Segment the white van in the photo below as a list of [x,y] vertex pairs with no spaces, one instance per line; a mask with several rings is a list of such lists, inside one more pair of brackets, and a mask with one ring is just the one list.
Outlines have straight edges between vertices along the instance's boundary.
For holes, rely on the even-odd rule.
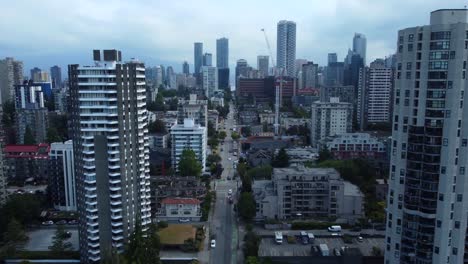
[[278,244],[282,244],[283,240],[283,237],[282,232],[277,231],[276,233],[275,231],[275,242]]
[[328,231],[331,232],[341,232],[342,229],[340,225],[334,225],[329,227],[328,226]]

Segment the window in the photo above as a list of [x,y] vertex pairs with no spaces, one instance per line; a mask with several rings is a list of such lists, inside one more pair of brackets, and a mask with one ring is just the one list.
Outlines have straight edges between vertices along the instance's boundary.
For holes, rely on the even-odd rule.
[[417,55],[417,60],[421,60],[422,54],[421,56],[421,52],[418,52]]
[[411,62],[407,62],[406,70],[407,68],[407,70],[411,70],[412,66],[412,63]]
[[435,246],[434,248],[434,252],[435,254],[439,254],[439,247]]
[[459,173],[460,175],[464,175],[465,173],[465,167],[460,167],[459,169]]
[[443,146],[448,146],[448,138],[443,138]]
[[450,51],[450,59],[455,59],[455,51]]
[[414,38],[414,34],[409,34],[408,37],[408,42],[413,42]]
[[458,251],[457,248],[453,247],[455,248],[452,248],[452,253],[453,255],[457,255]]
[[446,110],[445,115],[446,118],[450,118],[451,114],[451,110]]
[[454,223],[454,227],[457,229],[461,228],[460,227],[460,222],[459,221],[455,221]]
[[462,138],[462,145],[461,143],[462,147],[466,147],[468,144],[468,139],[464,138],[463,140]]
[[415,88],[420,88],[420,82],[419,81],[415,81]]
[[463,198],[463,194],[457,194],[457,202],[462,202]]
[[430,43],[430,50],[446,50],[450,49],[450,41],[435,41]]
[[441,174],[445,174],[446,172],[446,167],[445,166],[441,166]]
[[399,70],[403,69],[402,68],[402,64],[400,63],[398,63],[397,68]]
[[412,44],[408,44],[408,52],[412,52],[413,50],[413,44],[411,43]]
[[[423,35],[422,33],[418,33],[418,41],[422,41]],[[468,32],[467,35],[468,37]]]
[[419,52],[422,48],[422,43],[418,43],[417,45],[417,49]]
[[406,72],[406,79],[411,79],[411,72],[407,71],[409,72]]
[[449,58],[449,52],[447,51],[432,51],[430,52],[429,53],[429,60],[445,60]]
[[453,87],[453,82],[452,81],[448,81],[447,84],[447,89],[452,89]]
[[429,70],[433,70],[446,69],[448,68],[448,62],[446,61],[430,61],[429,64]]
[[[403,50],[403,45],[399,45],[398,51],[400,54]],[[465,46],[466,46],[466,45],[465,44]]]
[[431,40],[435,40],[450,39],[451,33],[450,31],[439,31],[437,32],[431,32]]
[[441,221],[439,220],[436,221],[436,225],[439,229],[441,226]]
[[439,194],[439,198],[438,196],[439,201],[443,201],[444,199],[444,195],[443,194]]
[[399,43],[403,43],[404,39],[404,36],[399,36]]

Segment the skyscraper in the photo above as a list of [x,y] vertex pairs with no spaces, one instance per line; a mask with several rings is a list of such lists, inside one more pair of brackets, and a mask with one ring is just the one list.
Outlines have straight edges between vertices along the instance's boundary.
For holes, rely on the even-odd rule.
[[195,42],[194,45],[194,71],[195,75],[199,74],[200,72],[200,70],[203,65],[203,43],[197,42]]
[[359,72],[357,114],[357,121],[360,129],[364,130],[368,123],[386,123],[390,121],[391,115],[391,109],[390,105],[391,101],[391,94],[393,86],[393,72],[392,68],[386,67],[384,60],[378,59],[370,64],[370,67],[361,68]]
[[34,80],[34,76],[38,73],[39,73],[43,70],[39,69],[41,68],[35,67],[34,68],[30,70],[30,74],[29,79]]
[[328,53],[328,64],[326,65],[330,65],[332,63],[336,63],[337,61],[337,53]]
[[212,54],[210,53],[205,53],[203,56],[203,66],[212,66]]
[[466,75],[468,16],[468,9],[442,9],[431,12],[429,25],[411,27],[403,29],[398,32],[396,61],[397,65],[395,82],[392,144],[386,224],[386,243],[385,262],[391,264],[466,263],[466,248],[468,248],[467,229],[468,182],[467,178],[468,158],[468,109],[464,103],[464,95],[467,84]]
[[313,62],[309,62],[303,65],[302,66],[302,85],[301,89],[304,88],[318,88],[318,64],[314,64]]
[[81,263],[95,263],[100,261],[104,255],[111,251],[122,252],[127,241],[135,226],[139,220],[145,232],[151,220],[150,208],[148,136],[147,120],[145,70],[144,64],[137,61],[122,63],[121,52],[116,50],[104,50],[102,55],[100,50],[93,50],[94,66],[68,65],[71,96],[71,116],[73,136],[79,229]]
[[260,56],[257,56],[257,68],[259,72],[263,77],[267,77],[269,74],[269,56],[262,55],[258,55]]
[[248,77],[249,67],[246,60],[244,59],[241,59],[237,60],[235,71],[236,84],[236,88],[237,88],[238,80],[239,77],[244,77],[244,78]]
[[14,60],[14,58],[7,57],[3,60],[0,60],[0,104],[9,101],[13,102],[15,99],[15,85],[22,84],[24,78],[23,75],[23,62]]
[[183,73],[187,75],[188,75],[190,74],[189,65],[187,61],[184,61],[183,66]]
[[203,84],[203,88],[205,92],[205,96],[210,99],[218,89],[218,71],[216,67],[208,66],[203,66],[202,68]]
[[217,39],[216,42],[216,67],[219,68],[229,68],[229,41],[228,39],[223,37],[224,38]]
[[284,70],[284,75],[287,76],[294,77],[295,75],[296,46],[296,23],[291,21],[281,20],[283,21],[278,22],[277,29],[277,67]]
[[61,68],[58,66],[56,65],[52,67],[51,66],[50,71],[52,84],[52,88],[61,88],[62,84],[62,79]]
[[361,56],[364,65],[366,65],[366,52],[367,42],[366,38],[364,34],[356,33],[355,34],[353,38],[353,50],[351,50]]

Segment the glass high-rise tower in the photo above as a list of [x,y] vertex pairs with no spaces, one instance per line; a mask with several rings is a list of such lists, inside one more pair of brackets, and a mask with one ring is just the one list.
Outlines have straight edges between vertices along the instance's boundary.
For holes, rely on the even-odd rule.
[[278,22],[277,29],[277,66],[280,70],[284,70],[284,75],[287,76],[294,77],[295,75],[296,46],[296,23],[291,21],[281,20],[283,21]]

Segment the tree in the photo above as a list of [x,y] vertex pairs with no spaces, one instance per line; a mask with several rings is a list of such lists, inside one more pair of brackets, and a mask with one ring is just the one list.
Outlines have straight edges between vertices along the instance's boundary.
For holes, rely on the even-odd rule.
[[328,149],[329,148],[325,147],[320,150],[319,155],[317,162],[319,162],[319,163],[324,161],[333,159],[333,155],[331,153]]
[[156,224],[151,224],[146,234],[142,229],[141,224],[139,220],[137,220],[134,229],[133,233],[129,236],[129,242],[125,251],[124,254],[126,260],[132,263],[145,264],[160,264],[159,252],[160,250],[160,241],[158,233],[157,235],[158,228]]
[[63,252],[72,250],[72,245],[70,242],[66,242],[64,241],[68,238],[67,233],[62,225],[58,225],[55,234],[53,238],[52,245],[48,247],[51,251],[56,252]]
[[178,106],[178,98],[173,98],[169,100],[169,110],[172,111],[173,111],[177,110]]
[[223,141],[226,137],[227,135],[225,131],[220,131],[218,134],[218,138]]
[[24,145],[32,145],[36,144],[34,136],[32,131],[30,127],[28,126],[27,125],[25,130],[24,137]]
[[19,222],[14,218],[12,218],[9,222],[7,228],[7,229],[4,235],[4,241],[9,242],[14,244],[18,242],[22,242],[27,240],[28,238],[20,222]]
[[238,208],[240,216],[246,221],[249,222],[252,220],[256,213],[256,205],[255,200],[251,192],[242,192],[238,204]]
[[246,177],[247,177],[253,180],[270,180],[272,175],[273,169],[270,165],[261,165],[263,166],[259,166],[249,169],[246,173]]
[[10,127],[14,126],[15,122],[15,114],[16,112],[15,107],[15,103],[12,101],[8,100],[3,104],[3,108],[2,123],[5,127]]
[[208,137],[212,137],[215,136],[216,132],[216,131],[212,122],[210,121],[208,121]]
[[165,111],[165,106],[164,99],[161,93],[158,93],[155,99],[155,101],[147,104],[147,109],[150,111]]
[[217,154],[210,154],[209,156],[208,154],[207,161],[208,163],[212,164],[217,163],[221,161],[221,157]]
[[246,137],[252,136],[251,135],[251,130],[250,126],[244,126],[246,127],[242,127],[242,134]]
[[57,129],[53,127],[49,127],[47,130],[47,143],[60,142],[62,142],[62,138],[59,135]]
[[181,155],[178,166],[179,172],[181,176],[199,176],[201,175],[202,167],[194,151],[190,149],[184,149]]
[[251,230],[247,231],[247,232],[244,237],[244,246],[243,250],[244,252],[244,256],[249,257],[249,256],[256,257],[258,256],[258,251],[261,239]]
[[245,263],[248,264],[260,264],[260,263],[257,257],[253,256],[248,256]]
[[208,139],[208,144],[211,148],[212,149],[216,149],[218,147],[219,143],[219,142],[217,137],[212,137]]
[[290,159],[285,149],[283,148],[281,148],[276,156],[274,157],[273,162],[273,166],[279,168],[284,168],[289,166],[289,159]]
[[149,134],[150,133],[167,133],[167,132],[164,121],[160,119],[156,119],[155,121],[150,123],[148,127]]
[[240,135],[236,132],[232,132],[231,137],[233,140],[238,140],[240,137]]

